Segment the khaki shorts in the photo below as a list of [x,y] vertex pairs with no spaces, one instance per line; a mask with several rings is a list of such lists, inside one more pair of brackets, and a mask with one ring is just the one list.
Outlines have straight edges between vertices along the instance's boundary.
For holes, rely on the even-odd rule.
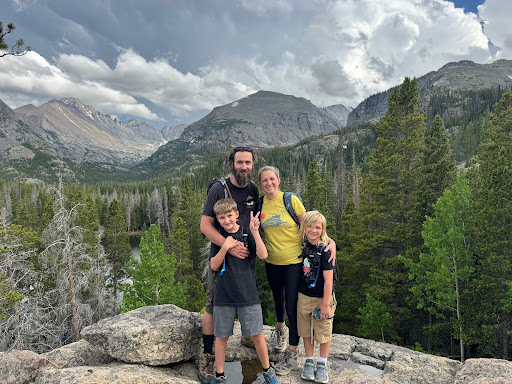
[[312,330],[313,332],[314,341],[320,344],[328,343],[332,338],[333,320],[337,304],[334,292],[331,297],[330,304],[330,311],[329,316],[332,319],[327,319],[321,320],[313,319],[312,312],[320,308],[324,298],[309,297],[299,292],[298,297],[297,311],[298,327],[298,335],[303,338],[311,338]]
[[214,301],[216,289],[216,285],[217,275],[211,268],[212,267],[208,267],[207,277],[207,281],[206,294],[207,295],[205,307],[205,312],[206,312],[213,315],[214,309]]

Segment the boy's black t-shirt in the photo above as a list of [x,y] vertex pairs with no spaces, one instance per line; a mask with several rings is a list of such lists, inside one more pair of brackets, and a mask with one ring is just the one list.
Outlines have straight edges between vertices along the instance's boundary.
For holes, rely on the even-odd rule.
[[[260,300],[256,284],[255,268],[256,246],[254,238],[248,229],[244,229],[243,231],[241,226],[236,233],[227,233],[222,227],[219,232],[225,237],[230,236],[244,243],[248,248],[250,253],[248,257],[244,259],[237,258],[227,253],[225,257],[225,271],[220,274],[223,267],[222,263],[217,273],[216,290],[214,301],[214,306],[246,306],[259,304]],[[212,243],[212,252],[210,252],[210,258],[216,255],[219,251],[220,247]]]
[[[301,275],[301,279],[299,287],[299,292],[307,296],[322,298],[324,294],[324,283],[323,270],[333,270],[332,262],[328,262],[331,252],[325,250],[325,246],[319,245],[313,245],[307,242],[303,249],[302,255],[303,259],[303,272]],[[316,283],[313,288],[311,286],[316,281]]]

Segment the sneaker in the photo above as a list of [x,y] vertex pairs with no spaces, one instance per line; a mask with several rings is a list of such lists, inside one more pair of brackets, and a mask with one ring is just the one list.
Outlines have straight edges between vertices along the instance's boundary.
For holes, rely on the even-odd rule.
[[214,369],[215,355],[210,354],[206,353],[201,353],[199,360],[198,375],[201,382],[207,384],[213,379],[215,379],[215,373]]
[[265,381],[265,383],[270,384],[280,384],[279,381],[276,376],[276,372],[274,368],[272,367],[271,366],[267,372],[263,372],[263,377]]
[[298,369],[298,350],[293,351],[288,348],[284,353],[282,360],[278,362],[275,366],[275,370],[278,375],[285,375],[289,374],[293,370]]
[[210,384],[223,383],[227,383],[227,377],[224,375],[219,377],[214,377],[210,383]]
[[252,337],[246,336],[241,336],[241,345],[254,349],[255,349],[255,345],[251,338]]
[[328,383],[328,368],[326,364],[326,363],[317,362],[316,369],[315,378],[315,382],[318,383]]
[[314,381],[315,379],[315,365],[313,360],[309,359],[307,359],[304,365],[303,370],[301,376],[302,379],[310,381]]
[[288,347],[288,343],[287,345],[289,334],[289,330],[285,323],[284,325],[280,327],[276,324],[275,328],[272,330],[272,334],[271,337],[272,343],[276,352],[285,352]]

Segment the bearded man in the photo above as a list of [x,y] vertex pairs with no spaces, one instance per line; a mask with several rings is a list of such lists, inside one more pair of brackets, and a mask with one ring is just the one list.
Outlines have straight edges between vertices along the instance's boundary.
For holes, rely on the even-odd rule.
[[[217,182],[211,186],[202,213],[200,228],[202,233],[213,243],[221,247],[226,239],[217,231],[220,227],[216,219],[213,207],[217,201],[226,197],[232,197],[237,204],[239,215],[239,226],[249,228],[250,213],[255,214],[258,208],[259,191],[255,183],[251,181],[256,155],[252,147],[244,146],[238,146],[233,148],[228,157],[228,164],[231,169],[231,176],[223,182]],[[199,377],[203,383],[208,383],[215,377],[213,348],[214,338],[213,304],[215,293],[215,275],[208,264],[207,297],[205,311],[203,318],[202,327],[204,350],[199,359]],[[230,254],[239,258],[244,258],[249,255],[249,251],[241,241],[237,246],[230,250]],[[243,339],[244,344],[249,341]]]

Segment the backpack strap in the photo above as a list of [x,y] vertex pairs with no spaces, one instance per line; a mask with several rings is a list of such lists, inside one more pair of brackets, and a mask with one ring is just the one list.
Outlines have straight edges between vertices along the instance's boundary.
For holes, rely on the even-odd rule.
[[226,179],[223,177],[221,177],[218,179],[220,183],[221,183],[224,188],[225,198],[232,198],[232,196],[230,192],[229,187],[228,187]]
[[[321,261],[320,262],[318,268],[316,277],[314,282],[307,287],[310,288],[310,289],[315,287],[318,280],[319,275],[320,271]],[[325,246],[323,243],[320,250],[318,253],[320,255],[321,255],[325,247]]]
[[293,195],[297,196],[294,193],[290,192],[284,192],[283,195],[283,199],[284,205],[287,211],[298,226],[300,225],[298,218],[294,210],[292,202],[292,197]]

